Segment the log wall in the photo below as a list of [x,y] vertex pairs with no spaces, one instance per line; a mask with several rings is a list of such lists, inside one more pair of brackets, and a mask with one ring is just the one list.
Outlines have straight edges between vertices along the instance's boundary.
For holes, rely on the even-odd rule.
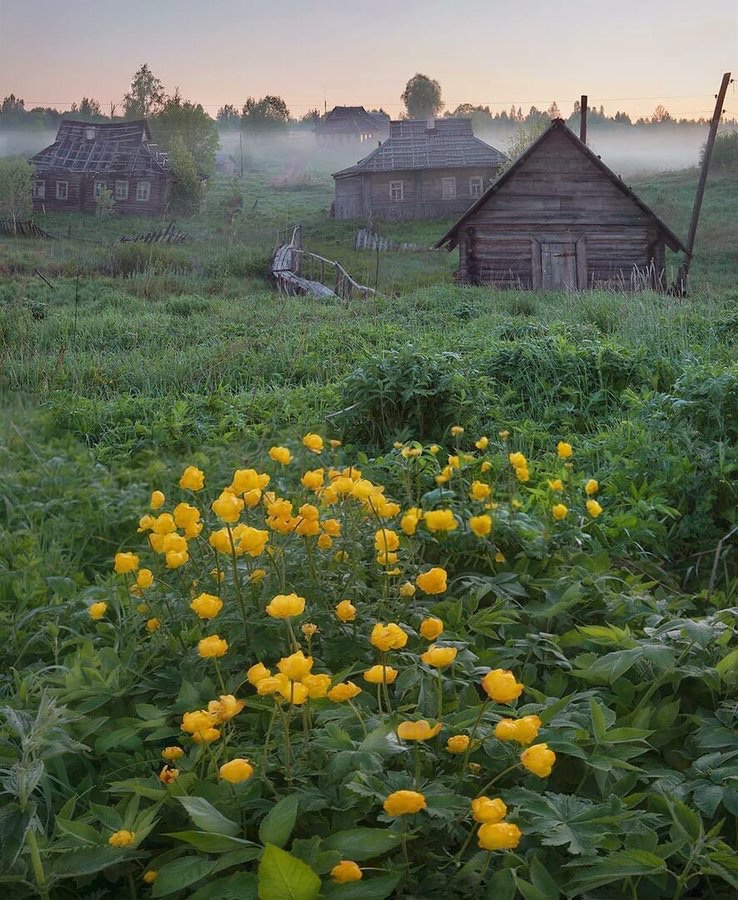
[[[97,176],[69,173],[50,174],[46,173],[35,178],[36,182],[45,182],[45,199],[34,198],[33,207],[35,212],[52,211],[79,211],[93,214],[98,206],[94,196],[94,186],[96,182],[103,182],[114,194],[116,181],[128,181],[128,200],[115,200],[114,212],[118,214],[142,216],[160,216],[165,212],[171,180],[161,175],[154,175],[143,177],[103,175]],[[150,185],[150,196],[148,201],[136,201],[136,189],[138,181],[148,181]],[[68,181],[68,200],[56,200],[56,181]]]

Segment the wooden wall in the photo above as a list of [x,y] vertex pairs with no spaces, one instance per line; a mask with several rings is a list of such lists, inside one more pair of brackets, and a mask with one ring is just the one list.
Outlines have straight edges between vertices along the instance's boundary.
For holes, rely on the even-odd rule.
[[[158,216],[164,214],[170,186],[169,178],[159,175],[142,177],[105,175],[97,176],[61,173],[40,175],[35,181],[45,181],[45,199],[34,199],[33,204],[34,211],[80,211],[94,214],[96,210],[96,201],[94,195],[94,184],[100,180],[114,193],[116,181],[127,180],[129,185],[129,195],[127,200],[116,200],[114,210],[116,214],[146,216]],[[150,185],[150,196],[148,201],[136,201],[136,188],[138,181],[148,181]],[[56,181],[68,181],[68,197],[66,201],[56,199]]]

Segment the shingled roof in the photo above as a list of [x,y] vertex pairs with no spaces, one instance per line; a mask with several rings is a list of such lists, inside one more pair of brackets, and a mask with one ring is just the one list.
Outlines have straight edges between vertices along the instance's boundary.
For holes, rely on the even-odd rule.
[[70,120],[66,120],[61,123],[55,142],[30,159],[39,174],[50,172],[60,172],[94,174],[112,173],[138,176],[167,175],[170,170],[168,155],[151,142],[151,136],[147,123],[143,120],[119,123],[94,123]]
[[334,177],[369,172],[475,167],[497,167],[506,160],[502,153],[474,136],[471,119],[450,118],[433,120],[432,124],[423,120],[403,120],[390,122],[390,137],[370,154],[354,166],[334,173]]
[[386,131],[389,125],[389,117],[384,113],[370,113],[362,106],[335,106],[318,125],[318,130],[322,132],[337,133],[357,133],[374,132],[378,130]]

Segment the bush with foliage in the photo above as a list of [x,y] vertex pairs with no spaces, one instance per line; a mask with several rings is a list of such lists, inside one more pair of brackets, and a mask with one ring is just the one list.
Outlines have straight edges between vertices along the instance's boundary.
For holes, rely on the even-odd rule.
[[15,222],[30,218],[32,211],[32,188],[35,175],[34,168],[26,160],[9,158],[0,160],[0,218],[6,217]]
[[186,216],[194,216],[198,211],[202,202],[203,190],[194,157],[181,136],[175,133],[171,140],[169,152],[172,182],[169,200],[169,208],[175,213]]

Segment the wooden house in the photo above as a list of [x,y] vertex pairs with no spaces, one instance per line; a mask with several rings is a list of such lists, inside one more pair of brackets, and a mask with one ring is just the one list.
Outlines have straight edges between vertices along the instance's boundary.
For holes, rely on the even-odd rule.
[[358,145],[362,144],[373,145],[387,137],[389,133],[390,123],[389,117],[385,112],[370,113],[362,106],[336,106],[318,121],[315,132],[319,146],[326,148],[333,148],[349,145]]
[[456,215],[466,209],[482,195],[497,173],[505,158],[500,152],[474,136],[471,119],[441,119],[392,121],[388,139],[354,166],[335,173],[335,197],[332,214],[338,219],[374,219],[397,220],[436,218]]
[[664,287],[665,249],[685,251],[681,241],[656,214],[573,133],[560,118],[555,120],[461,217],[435,246],[459,247],[459,267],[456,275],[458,282],[530,289],[573,290],[597,286],[623,288]]
[[162,215],[165,210],[171,181],[169,157],[152,142],[148,125],[144,120],[103,124],[66,120],[61,123],[55,142],[30,159],[36,171],[33,193],[34,210],[95,212],[98,200],[105,188],[112,192],[116,212],[134,215]]

